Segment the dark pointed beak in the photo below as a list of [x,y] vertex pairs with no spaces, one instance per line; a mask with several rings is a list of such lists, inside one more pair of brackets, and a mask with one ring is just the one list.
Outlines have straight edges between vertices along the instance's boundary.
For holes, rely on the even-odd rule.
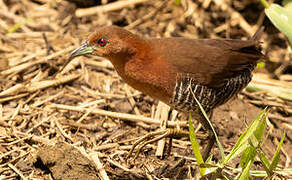
[[80,56],[87,54],[91,54],[94,51],[93,46],[92,48],[87,40],[85,43],[84,43],[78,48],[74,50],[70,53],[69,57],[66,61],[62,67],[59,71],[60,72],[72,61],[75,57]]

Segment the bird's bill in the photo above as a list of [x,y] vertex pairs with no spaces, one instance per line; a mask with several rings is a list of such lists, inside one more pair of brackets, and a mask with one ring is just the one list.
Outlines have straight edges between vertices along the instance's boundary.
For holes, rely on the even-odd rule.
[[65,63],[59,71],[60,73],[71,61],[71,59],[72,61],[75,57],[80,56],[87,54],[91,54],[94,50],[93,47],[90,46],[88,41],[86,41],[86,42],[81,45],[81,46],[74,50],[70,53],[69,57]]
[[87,54],[91,54],[94,50],[93,47],[90,46],[88,41],[87,41],[84,43],[78,48],[72,51],[69,57],[69,59],[73,59],[75,57]]

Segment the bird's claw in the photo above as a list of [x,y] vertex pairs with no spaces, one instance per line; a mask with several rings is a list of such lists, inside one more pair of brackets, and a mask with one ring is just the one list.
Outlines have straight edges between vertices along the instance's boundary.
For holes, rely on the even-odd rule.
[[[154,142],[161,140],[163,138],[171,137],[169,138],[178,137],[188,137],[189,135],[188,131],[185,131],[180,129],[172,128],[174,129],[169,129],[161,130],[154,132],[149,133],[145,135],[136,141],[132,146],[126,158],[126,159],[130,158],[134,151],[137,146],[137,150],[135,154],[134,159],[136,159],[140,153],[142,149],[143,148],[147,145]],[[205,138],[206,136],[201,134],[197,134],[198,138]]]

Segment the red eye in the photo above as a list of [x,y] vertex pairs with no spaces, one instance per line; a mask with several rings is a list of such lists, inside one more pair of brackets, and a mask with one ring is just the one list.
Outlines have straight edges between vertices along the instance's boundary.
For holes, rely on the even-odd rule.
[[100,47],[104,47],[107,43],[108,42],[104,39],[102,38],[97,41],[97,42]]

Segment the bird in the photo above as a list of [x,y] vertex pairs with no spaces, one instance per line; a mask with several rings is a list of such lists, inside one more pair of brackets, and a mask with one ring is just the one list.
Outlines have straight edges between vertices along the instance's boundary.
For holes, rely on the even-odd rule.
[[183,37],[155,38],[148,38],[137,35],[119,26],[112,25],[100,27],[90,34],[83,44],[78,48],[71,52],[68,59],[63,68],[75,57],[90,54],[94,56],[100,56],[110,60],[120,77],[128,84],[134,88],[150,96],[167,104],[171,107],[179,111],[191,114],[193,118],[199,121],[208,133],[208,139],[207,146],[203,154],[203,159],[206,160],[215,142],[215,135],[209,123],[202,114],[197,101],[201,104],[207,115],[211,118],[213,110],[238,94],[251,80],[253,71],[258,61],[266,58],[262,52],[261,43],[259,40],[263,32],[263,27],[259,28],[255,34],[248,40],[230,39],[195,39]]

